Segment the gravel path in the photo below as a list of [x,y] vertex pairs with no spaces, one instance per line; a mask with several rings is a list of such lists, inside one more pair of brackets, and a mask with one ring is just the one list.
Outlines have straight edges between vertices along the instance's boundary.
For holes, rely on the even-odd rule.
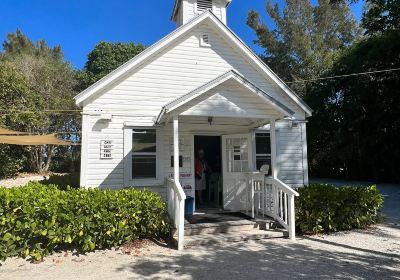
[[330,235],[306,237],[298,238],[295,242],[285,239],[277,239],[218,244],[211,246],[192,246],[181,252],[154,244],[140,249],[134,250],[129,255],[119,250],[102,251],[82,256],[66,255],[59,253],[45,259],[44,263],[34,264],[16,258],[7,260],[0,269],[0,279],[58,279],[62,280],[77,279],[191,279],[305,279],[400,279],[400,226],[398,222],[400,217],[400,188],[394,185],[378,186],[385,197],[385,211],[388,217],[387,222],[371,229],[337,233]]
[[46,175],[35,174],[31,174],[27,173],[29,174],[21,174],[14,178],[0,180],[0,186],[8,188],[16,187],[25,185],[31,181],[40,181],[45,179],[46,177]]
[[181,252],[154,245],[134,251],[131,255],[127,255],[120,251],[106,251],[89,254],[85,256],[75,256],[59,254],[49,257],[42,264],[32,264],[20,259],[7,260],[4,266],[0,268],[0,279],[69,279],[177,279],[283,279],[400,279],[400,229],[381,226],[373,229],[348,233],[340,233],[328,236],[300,238],[295,243],[285,239],[279,239],[220,244],[213,246],[199,246],[188,248]]

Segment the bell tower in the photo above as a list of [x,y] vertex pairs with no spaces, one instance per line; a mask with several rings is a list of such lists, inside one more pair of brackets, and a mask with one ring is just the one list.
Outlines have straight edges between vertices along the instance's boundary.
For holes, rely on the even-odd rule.
[[175,0],[174,10],[171,19],[176,23],[177,27],[181,26],[200,14],[207,10],[211,10],[224,24],[227,24],[227,17],[226,12],[227,8],[231,2],[231,0]]

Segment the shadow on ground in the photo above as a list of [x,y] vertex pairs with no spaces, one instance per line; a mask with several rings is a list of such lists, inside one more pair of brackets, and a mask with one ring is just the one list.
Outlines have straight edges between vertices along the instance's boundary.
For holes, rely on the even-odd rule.
[[[262,279],[387,279],[400,279],[400,254],[385,253],[368,250],[361,250],[352,246],[340,248],[341,252],[329,249],[318,249],[312,248],[299,242],[279,241],[250,241],[246,244],[242,242],[238,243],[232,243],[227,246],[209,246],[205,248],[189,248],[185,251],[174,256],[157,255],[142,259],[128,266],[119,267],[118,271],[128,271],[136,275],[133,279]],[[322,244],[332,246],[343,246],[339,244]],[[316,241],[312,242],[325,242],[324,240]]]

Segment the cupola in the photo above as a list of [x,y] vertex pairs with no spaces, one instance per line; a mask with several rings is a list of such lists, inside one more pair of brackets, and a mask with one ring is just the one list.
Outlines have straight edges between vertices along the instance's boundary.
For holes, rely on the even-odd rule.
[[177,25],[178,27],[188,22],[193,18],[207,10],[211,10],[214,14],[216,16],[225,24],[227,24],[226,10],[232,0],[175,0],[174,11],[173,9],[172,19]]

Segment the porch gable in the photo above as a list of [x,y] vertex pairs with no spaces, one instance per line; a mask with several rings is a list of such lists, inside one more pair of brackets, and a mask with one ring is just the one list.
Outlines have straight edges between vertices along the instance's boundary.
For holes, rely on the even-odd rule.
[[205,116],[216,117],[228,117],[254,119],[280,119],[294,115],[293,111],[251,82],[233,69],[224,74],[212,80],[183,96],[174,100],[163,107],[158,117],[156,122],[160,123],[175,115]]

